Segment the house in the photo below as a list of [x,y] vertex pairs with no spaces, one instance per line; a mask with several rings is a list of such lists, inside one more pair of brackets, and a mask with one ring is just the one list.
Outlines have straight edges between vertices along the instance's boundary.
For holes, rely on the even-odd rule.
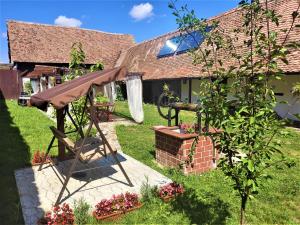
[[[159,57],[168,41],[170,41],[180,34],[177,30],[138,44],[128,49],[124,55],[122,61],[122,65],[126,65],[130,73],[143,73],[143,82],[144,100],[147,102],[152,102],[156,103],[158,98],[162,91],[162,87],[164,83],[169,84],[170,88],[179,95],[182,101],[193,102],[197,102],[197,96],[193,94],[199,92],[201,81],[206,78],[207,74],[204,74],[200,65],[193,65],[191,57],[186,52],[182,52],[170,54],[165,57]],[[289,62],[288,66],[282,63],[278,64],[285,74],[284,78],[279,81],[271,81],[274,86],[278,101],[288,101],[291,105],[277,103],[276,110],[279,115],[283,117],[287,116],[292,119],[297,120],[292,114],[300,113],[300,102],[296,103],[291,92],[293,86],[296,82],[300,82],[300,50],[294,50],[288,57]],[[279,33],[278,39],[283,41],[285,34],[280,30],[290,27],[292,22],[292,13],[296,10],[299,5],[299,0],[277,0],[271,2],[269,8],[275,10],[281,17],[282,22],[279,27],[270,27]],[[229,35],[234,35],[232,31],[235,28],[241,27],[242,19],[241,8],[236,8],[208,20],[208,22],[215,20],[219,21],[219,26]],[[296,41],[300,42],[300,28],[298,27],[292,29],[289,35],[288,42]],[[231,66],[230,57],[223,61]],[[241,43],[244,38],[240,38]],[[299,24],[300,20],[295,21]]]
[[[76,28],[61,27],[49,25],[34,24],[14,21],[8,21],[9,56],[11,64],[13,62],[20,71],[39,65],[62,67],[67,65],[69,61],[69,53],[73,42],[81,42],[85,51],[87,56],[86,63],[90,65],[100,61],[104,63],[105,68],[110,68],[116,66],[126,66],[130,74],[141,74],[143,81],[143,97],[145,102],[156,103],[159,96],[162,92],[163,83],[167,83],[170,87],[183,101],[192,102],[197,102],[197,97],[192,93],[199,92],[200,84],[207,76],[199,65],[193,65],[191,56],[187,52],[188,48],[174,49],[166,49],[166,44],[181,35],[179,31],[171,32],[141,43],[135,43],[131,35],[105,33],[98,31]],[[280,68],[284,71],[285,75],[283,79],[279,81],[272,81],[275,88],[278,100],[286,100],[293,105],[290,106],[281,104],[276,105],[276,110],[280,116],[285,117],[289,111],[291,119],[296,119],[290,114],[300,113],[300,103],[294,103],[295,100],[291,93],[292,86],[297,82],[300,82],[300,50],[295,50],[288,57],[289,61],[289,65],[280,64]],[[299,0],[277,0],[271,2],[269,7],[276,10],[281,15],[284,22],[278,27],[271,27],[279,32],[279,40],[284,39],[284,34],[281,30],[290,26],[292,22],[291,14],[299,5]],[[209,19],[209,21],[217,20],[220,22],[219,26],[229,35],[233,35],[232,30],[241,26],[241,8],[236,8],[227,12]],[[300,28],[293,28],[290,33],[288,41],[300,41]],[[230,59],[225,61],[230,65]]]
[[85,62],[87,66],[102,62],[107,69],[114,67],[121,51],[134,45],[134,41],[133,36],[125,34],[117,34],[79,28],[55,26],[42,24],[38,24],[9,20],[7,23],[7,32],[9,52],[9,61],[14,64],[14,68],[19,71],[23,78],[29,78],[38,91],[43,89],[43,81],[50,85],[52,85],[47,75],[53,76],[61,72],[57,72],[61,68],[67,68],[70,60],[70,50],[75,42],[82,43],[83,49],[86,54]]

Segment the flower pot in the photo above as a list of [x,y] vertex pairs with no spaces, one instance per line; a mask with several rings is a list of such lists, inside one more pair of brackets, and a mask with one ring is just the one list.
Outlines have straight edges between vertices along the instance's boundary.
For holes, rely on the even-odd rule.
[[[42,162],[36,163],[38,162],[31,162],[32,166],[40,166],[38,165],[42,164]],[[47,159],[44,163],[44,164],[48,164],[52,162],[51,160]]]
[[48,220],[44,217],[43,217],[39,219],[38,218],[37,225],[47,225],[48,224]]
[[176,194],[169,196],[170,195],[166,196],[161,196],[160,198],[165,202],[169,202],[173,199],[174,199],[179,196],[183,194],[184,193],[176,193]]
[[162,200],[167,203],[168,202],[169,202],[177,196],[175,195],[171,195],[173,196],[165,196],[161,197]]
[[133,211],[142,207],[143,204],[140,203],[140,204],[132,208],[122,211],[113,212],[113,213],[106,215],[102,216],[98,216],[95,212],[94,210],[93,212],[93,216],[98,220],[108,220],[112,221],[120,219],[125,213]]

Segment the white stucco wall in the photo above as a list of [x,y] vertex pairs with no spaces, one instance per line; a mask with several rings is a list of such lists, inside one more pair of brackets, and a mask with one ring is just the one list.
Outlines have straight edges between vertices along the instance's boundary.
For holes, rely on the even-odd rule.
[[[286,75],[280,80],[276,80],[271,82],[271,85],[274,85],[275,91],[275,93],[283,93],[283,96],[276,96],[278,102],[282,101],[286,101],[289,103],[287,104],[278,103],[275,109],[279,116],[286,118],[286,117],[293,120],[299,120],[292,114],[300,114],[300,101],[296,102],[296,99],[293,97],[291,92],[292,88],[295,84],[295,83],[300,82],[300,74],[298,75]],[[192,98],[192,102],[196,103],[198,98],[193,93],[194,92],[198,93],[200,90],[200,84],[202,81],[198,79],[192,79]],[[189,84],[188,79],[184,85],[184,83],[182,79],[181,81],[181,100],[184,101],[188,101],[189,89],[188,90]]]
[[[192,93],[191,100],[193,103],[197,103],[198,99],[198,98],[197,94],[194,93],[200,93],[200,88],[201,80],[199,79],[192,79]],[[190,81],[186,80],[185,84],[183,80],[181,80],[181,100],[187,102],[188,102],[189,94],[189,82]]]
[[300,114],[300,101],[296,102],[296,98],[291,95],[292,87],[298,82],[300,82],[300,74],[298,75],[288,75],[284,76],[281,80],[277,80],[271,81],[271,84],[274,85],[275,91],[275,93],[283,93],[283,96],[276,96],[278,102],[282,101],[286,101],[289,103],[287,104],[278,103],[275,108],[275,109],[279,116],[280,116],[284,118],[288,118],[293,120],[297,120],[300,121],[292,114]]

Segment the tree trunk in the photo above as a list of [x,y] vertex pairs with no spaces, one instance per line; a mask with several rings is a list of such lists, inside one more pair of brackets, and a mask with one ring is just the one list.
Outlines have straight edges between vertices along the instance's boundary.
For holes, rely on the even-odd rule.
[[241,202],[240,217],[240,225],[246,224],[245,223],[245,215],[246,205],[248,197],[246,196],[242,196]]

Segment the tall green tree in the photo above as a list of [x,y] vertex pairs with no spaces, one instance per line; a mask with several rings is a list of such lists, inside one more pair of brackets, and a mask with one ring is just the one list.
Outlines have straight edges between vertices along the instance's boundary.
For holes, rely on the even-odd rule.
[[[291,26],[279,31],[285,36],[282,40],[277,37],[281,18],[270,6],[275,2],[267,0],[254,0],[250,1],[241,1],[240,6],[241,17],[240,26],[229,31],[220,26],[219,20],[209,21],[197,18],[193,10],[189,10],[186,5],[178,8],[173,0],[168,6],[172,9],[181,32],[193,35],[192,31],[198,30],[206,38],[204,43],[198,48],[190,52],[195,64],[201,67],[203,72],[208,78],[202,85],[201,90],[198,94],[202,105],[200,112],[206,115],[205,122],[222,131],[216,135],[205,131],[204,135],[214,136],[217,147],[222,156],[218,165],[227,177],[233,181],[233,187],[241,198],[240,224],[245,224],[245,213],[248,200],[255,197],[264,178],[269,178],[268,168],[276,166],[280,164],[291,165],[280,151],[281,143],[276,140],[276,135],[283,135],[283,122],[278,120],[274,108],[276,104],[276,100],[273,87],[270,83],[271,80],[280,80],[284,74],[277,63],[288,64],[287,56],[292,48],[299,48],[299,43],[287,43],[289,34],[299,20],[299,5],[290,16],[292,21]],[[208,33],[208,27],[213,29]],[[273,31],[271,27],[278,27]]]

